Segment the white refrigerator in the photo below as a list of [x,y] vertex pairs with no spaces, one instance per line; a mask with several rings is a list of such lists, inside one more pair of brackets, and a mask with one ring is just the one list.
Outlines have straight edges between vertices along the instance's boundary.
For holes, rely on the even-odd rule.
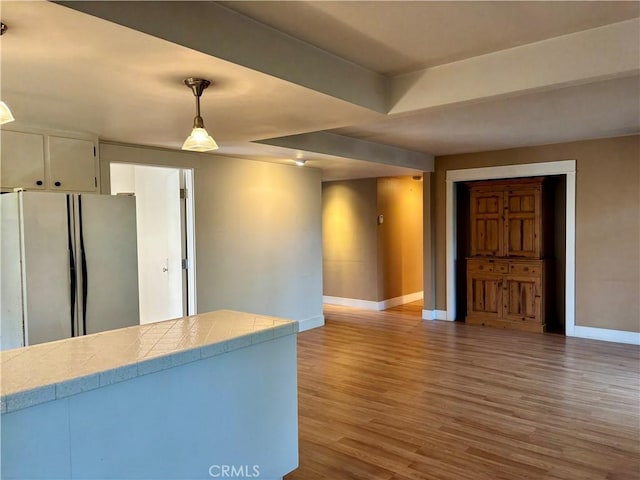
[[1,219],[1,285],[0,349],[4,350],[139,324],[136,224],[135,197],[88,194],[72,194],[26,191],[0,195]]

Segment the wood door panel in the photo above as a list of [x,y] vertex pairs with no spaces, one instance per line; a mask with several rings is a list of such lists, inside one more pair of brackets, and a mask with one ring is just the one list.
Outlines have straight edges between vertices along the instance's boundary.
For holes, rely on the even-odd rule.
[[536,248],[536,240],[535,223],[533,219],[523,219],[521,222],[521,252],[535,252]]
[[501,247],[500,234],[500,227],[498,219],[480,219],[476,221],[476,241],[475,243],[477,252],[483,252],[486,254],[491,254],[494,252],[500,251]]
[[535,224],[535,220],[531,218],[509,218],[508,224],[508,247],[509,255],[513,256],[532,257],[536,258],[537,242],[537,236]]
[[471,218],[473,219],[471,225],[471,254],[474,256],[502,256],[504,251],[503,248],[503,205],[504,197],[502,192],[472,192],[471,197]]
[[510,190],[505,194],[507,198],[505,202],[508,207],[505,211],[504,227],[505,231],[505,243],[504,248],[506,256],[510,257],[541,258],[541,222],[540,189],[526,189],[524,190]]
[[503,294],[503,317],[506,320],[521,321],[531,321],[541,323],[541,281],[540,277],[523,277],[507,276],[504,281]]
[[518,219],[510,219],[508,225],[508,247],[510,252],[522,250],[522,222]]
[[516,191],[509,191],[509,197],[508,208],[511,213],[534,213],[536,210],[536,198],[535,191],[526,191],[522,192]]
[[529,282],[515,282],[511,281],[507,283],[507,305],[510,310],[506,312],[509,315],[524,316],[531,317],[535,316],[535,303],[534,299],[535,295],[535,289],[533,284]]
[[468,283],[468,315],[476,315],[489,316],[499,318],[502,312],[502,280],[500,275],[489,274],[482,272],[469,272]]

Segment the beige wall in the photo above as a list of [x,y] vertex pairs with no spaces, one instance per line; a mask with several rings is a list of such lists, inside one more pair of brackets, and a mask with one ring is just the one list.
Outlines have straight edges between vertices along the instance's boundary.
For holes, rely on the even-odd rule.
[[[319,170],[232,158],[112,144],[100,144],[102,174],[106,173],[110,162],[122,162],[171,166],[194,169],[197,292],[198,310],[202,312],[225,308],[302,320],[322,320],[321,174]],[[108,191],[108,181],[102,184],[103,191]]]
[[426,172],[423,175],[423,310],[435,310],[435,285],[436,281],[435,270],[436,261],[435,258],[435,221],[434,202],[432,198],[433,192],[433,181],[434,173]]
[[447,170],[576,159],[576,325],[639,332],[640,328],[640,136],[623,137],[469,154],[437,157],[435,172],[432,179],[432,199],[435,216],[435,308],[446,310],[445,227],[445,182]]
[[346,181],[324,182],[322,188],[323,281],[323,295],[374,301],[378,301],[377,246],[377,179],[362,179]]
[[[406,177],[324,182],[323,187],[323,279],[324,295],[372,301],[380,301],[422,291],[423,246],[422,225],[422,182]],[[384,222],[378,226],[377,219],[381,213],[384,217]]]
[[414,180],[410,177],[390,177],[378,179],[377,188],[378,215],[384,215],[384,222],[378,228],[379,260],[378,268],[379,288],[378,300],[384,300],[422,291],[423,279],[423,233],[422,229],[423,213],[423,196],[422,181]]

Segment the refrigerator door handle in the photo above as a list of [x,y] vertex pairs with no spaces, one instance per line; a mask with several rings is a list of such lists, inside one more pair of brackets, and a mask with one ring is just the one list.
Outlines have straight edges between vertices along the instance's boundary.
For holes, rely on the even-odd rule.
[[73,230],[72,225],[72,211],[71,198],[68,194],[66,197],[67,220],[68,247],[70,282],[70,308],[71,330],[71,335],[72,337],[76,336],[75,325],[76,292],[76,281],[77,277],[72,235]]
[[78,207],[79,219],[78,223],[79,227],[79,234],[82,278],[82,313],[83,335],[87,335],[87,323],[86,316],[87,308],[88,286],[87,266],[84,241],[82,207],[82,196],[78,195]]

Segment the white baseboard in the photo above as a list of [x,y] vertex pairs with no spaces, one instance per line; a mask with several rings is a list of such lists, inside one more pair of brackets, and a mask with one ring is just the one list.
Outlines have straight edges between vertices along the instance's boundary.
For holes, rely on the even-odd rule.
[[422,291],[421,291],[385,300],[378,302],[378,310],[383,310],[415,301],[422,300],[424,295]]
[[356,299],[341,297],[327,296],[323,296],[323,303],[327,304],[343,306],[365,309],[370,310],[378,310],[377,306],[378,302]]
[[640,345],[640,332],[632,332],[599,328],[582,326],[575,325],[573,329],[573,333],[567,331],[567,336],[592,339],[613,342],[629,344]]
[[422,318],[425,320],[448,320],[447,317],[447,311],[445,310],[423,310],[422,313]]
[[325,322],[324,315],[313,317],[306,319],[298,321],[299,327],[299,332],[300,332],[324,326]]
[[377,302],[365,300],[330,296],[323,296],[323,303],[334,305],[344,306],[363,309],[380,311],[400,305],[420,300],[423,298],[423,292],[421,291]]

